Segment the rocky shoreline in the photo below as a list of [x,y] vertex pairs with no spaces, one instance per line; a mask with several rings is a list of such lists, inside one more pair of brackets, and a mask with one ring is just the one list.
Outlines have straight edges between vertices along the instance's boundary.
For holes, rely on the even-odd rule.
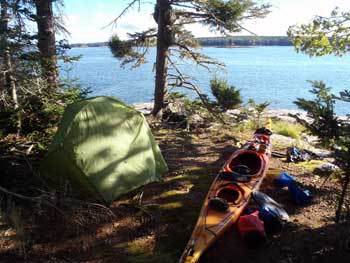
[[[287,122],[296,123],[296,122],[295,118],[291,117],[290,114],[294,115],[297,114],[301,117],[300,118],[307,120],[305,121],[309,121],[312,119],[307,116],[307,114],[305,111],[290,109],[267,109],[263,114],[264,117],[268,117],[269,118],[274,117],[282,120]],[[132,106],[137,110],[143,113],[144,114],[150,114],[153,107],[153,103],[149,102],[142,102],[138,103],[133,103]],[[236,110],[228,110],[226,113],[230,115],[236,115],[238,114],[242,111],[238,109],[234,109]]]
[[[319,148],[318,143],[318,138],[305,133],[302,133],[299,139],[297,139],[283,135],[277,134],[273,134],[272,139],[280,144],[291,147],[298,145],[302,149],[308,150],[320,158],[324,160],[324,162],[320,163],[318,169],[323,171],[336,170],[340,168],[333,164],[334,159],[330,151],[325,149]],[[290,109],[269,109],[263,112],[262,118],[276,118],[283,121],[295,124],[298,121],[290,115],[298,115],[302,119],[306,120],[307,122],[311,122],[312,120],[305,111]],[[132,106],[139,111],[146,115],[150,114],[153,107],[153,103],[134,103]],[[197,126],[202,126],[203,119],[199,116],[200,115],[196,113],[192,115],[187,117],[190,123],[188,125],[196,127]],[[244,111],[237,109],[233,110],[228,110],[226,114],[233,117],[237,116]],[[181,109],[170,105],[170,109],[177,114],[181,114]],[[217,127],[217,124],[213,123],[207,129],[211,129]],[[173,127],[180,127],[178,124]]]
[[[296,123],[296,119],[289,115],[297,115],[302,119],[306,120],[308,122],[312,121],[312,118],[309,117],[305,111],[293,109],[267,109],[263,114],[264,117],[272,118],[273,117],[277,118],[283,121],[286,121],[292,123]],[[137,103],[133,103],[131,106],[146,115],[151,113],[151,111],[153,107],[153,103],[151,102],[141,102]],[[228,110],[226,113],[233,116],[238,114],[242,111],[240,109],[236,109],[234,110]],[[350,122],[350,118],[346,116],[338,116],[339,119],[344,121],[346,122]]]

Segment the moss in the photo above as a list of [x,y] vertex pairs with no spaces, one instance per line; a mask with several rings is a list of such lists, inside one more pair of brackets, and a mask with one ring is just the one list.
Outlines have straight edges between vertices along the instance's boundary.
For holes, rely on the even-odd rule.
[[166,192],[165,192],[160,195],[159,197],[161,198],[165,198],[173,196],[182,195],[189,193],[185,190],[171,190]]
[[173,261],[174,255],[167,253],[165,249],[161,249],[157,245],[155,236],[145,236],[147,237],[138,238],[132,241],[128,242],[124,242],[119,244],[114,247],[127,253],[127,257],[124,260],[127,258],[127,261],[122,262],[139,263],[156,263],[169,262]]
[[147,236],[139,238],[138,238],[132,241],[133,242],[128,242],[126,246],[127,251],[131,254],[151,254],[152,250],[153,251],[155,244],[155,240],[154,236]]
[[323,164],[327,162],[323,160],[311,160],[307,162],[304,162],[296,163],[296,167],[297,166],[301,168],[305,168],[304,169],[310,172],[312,172],[317,168]]
[[269,169],[266,175],[267,178],[275,178],[283,171],[280,169]]

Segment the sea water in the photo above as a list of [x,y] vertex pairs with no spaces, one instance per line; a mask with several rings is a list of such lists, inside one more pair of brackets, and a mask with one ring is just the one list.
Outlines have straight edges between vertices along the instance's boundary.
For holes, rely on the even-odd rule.
[[[338,57],[333,56],[315,57],[311,58],[306,55],[296,53],[292,47],[280,47],[270,46],[268,47],[229,48],[204,48],[199,51],[225,64],[223,70],[212,67],[210,71],[205,68],[183,63],[180,67],[183,73],[195,78],[194,83],[205,93],[210,94],[210,80],[215,75],[226,79],[232,85],[239,89],[245,102],[251,98],[259,103],[267,101],[271,103],[270,108],[298,109],[293,102],[298,98],[311,99],[315,97],[308,91],[313,87],[307,80],[323,80],[327,86],[332,87],[332,92],[336,94],[345,89],[350,89],[350,56]],[[107,47],[92,47],[88,48],[72,48],[68,54],[73,56],[82,55],[82,57],[69,71],[65,65],[60,72],[63,77],[68,75],[72,78],[77,78],[79,83],[84,87],[89,87],[92,91],[89,96],[107,95],[115,96],[130,104],[137,102],[152,102],[154,91],[154,73],[155,51],[153,47],[147,56],[148,63],[134,69],[120,67],[121,62],[114,58]],[[344,115],[350,112],[348,103],[337,103],[336,112],[340,115]],[[187,92],[191,98],[195,98],[196,94],[185,90],[175,89],[174,91]]]

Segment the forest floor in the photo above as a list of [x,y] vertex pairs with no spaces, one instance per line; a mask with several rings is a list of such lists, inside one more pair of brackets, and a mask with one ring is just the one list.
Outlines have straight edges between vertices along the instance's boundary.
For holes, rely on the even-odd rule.
[[[245,142],[253,132],[241,131],[225,125],[210,129],[201,129],[191,132],[168,129],[158,125],[152,129],[170,169],[163,182],[145,186],[112,203],[108,211],[93,205],[84,210],[85,205],[59,206],[62,212],[53,211],[36,202],[2,194],[0,220],[0,262],[118,262],[133,263],[150,262],[154,263],[167,262],[177,262],[190,236],[203,201],[213,179],[226,160],[237,148],[237,142]],[[201,257],[200,263],[221,263],[236,262],[275,263],[349,262],[350,254],[350,225],[346,223],[335,224],[334,219],[341,189],[338,179],[314,174],[314,170],[322,161],[316,160],[297,164],[287,163],[285,159],[272,157],[266,179],[260,189],[285,206],[291,221],[280,233],[268,236],[265,244],[255,249],[248,249],[239,237],[235,225]],[[38,180],[30,168],[36,169],[43,153],[33,151],[30,155],[15,154],[14,143],[9,138],[0,142],[1,186],[17,193],[27,196],[34,196],[39,190],[32,187]],[[294,204],[288,191],[274,187],[273,180],[281,171],[287,172],[314,195],[313,201],[307,207]],[[282,142],[273,140],[274,151],[285,153],[287,145]],[[344,207],[350,207],[347,199]]]

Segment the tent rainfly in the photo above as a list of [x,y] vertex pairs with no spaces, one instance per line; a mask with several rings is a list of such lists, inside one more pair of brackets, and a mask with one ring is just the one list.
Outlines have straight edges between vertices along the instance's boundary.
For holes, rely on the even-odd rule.
[[94,198],[102,199],[109,203],[124,194],[148,183],[160,181],[162,174],[168,170],[167,165],[163,158],[158,146],[143,115],[133,108],[112,97],[96,97],[83,100],[72,104],[67,107],[63,115],[56,134],[40,167],[40,174],[46,178],[57,183],[61,180],[68,180],[76,190]]

